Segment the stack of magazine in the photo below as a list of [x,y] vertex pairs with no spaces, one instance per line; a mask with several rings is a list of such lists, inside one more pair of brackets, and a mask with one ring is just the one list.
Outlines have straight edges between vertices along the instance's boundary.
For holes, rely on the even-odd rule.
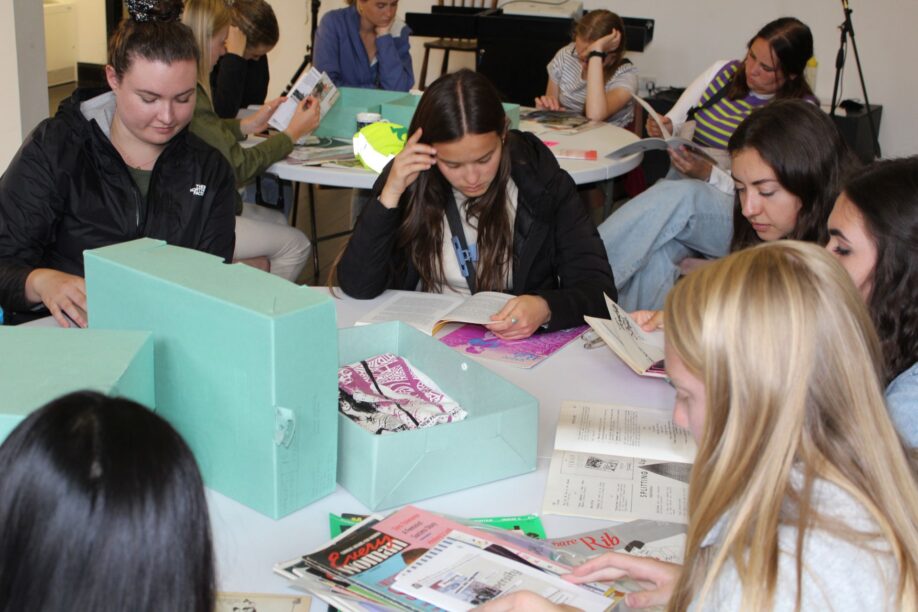
[[624,592],[640,588],[628,583],[576,585],[560,578],[582,559],[572,553],[602,543],[602,551],[624,547],[652,549],[652,540],[668,541],[684,537],[684,526],[646,521],[617,536],[597,533],[586,538],[571,538],[560,544],[549,541],[532,540],[514,533],[486,527],[408,506],[386,516],[372,515],[314,552],[275,566],[275,571],[329,604],[342,610],[466,611],[502,595],[521,590],[533,591],[556,603],[593,611],[612,610],[624,596]]

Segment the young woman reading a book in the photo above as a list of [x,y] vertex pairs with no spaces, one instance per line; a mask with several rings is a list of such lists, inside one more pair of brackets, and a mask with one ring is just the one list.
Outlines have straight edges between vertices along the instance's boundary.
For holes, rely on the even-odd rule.
[[0,586],[0,611],[68,612],[73,610],[154,612],[163,610],[213,612],[215,603],[215,571],[208,512],[203,483],[192,453],[177,432],[155,413],[131,401],[106,397],[97,393],[83,392],[63,396],[28,416],[10,434],[0,447]]
[[[251,147],[242,147],[239,143],[251,134],[259,133],[267,129],[268,121],[284,98],[277,98],[267,103],[257,112],[241,120],[220,118],[214,111],[210,96],[210,76],[216,62],[224,53],[232,15],[223,0],[188,0],[182,20],[192,29],[201,51],[197,72],[197,95],[191,131],[223,154],[234,170],[236,186],[242,186],[273,164],[290,154],[296,141],[314,130],[319,125],[319,105],[309,96],[300,104],[286,129]],[[241,197],[236,198],[236,245],[234,258],[239,260],[268,257],[272,273],[294,282],[309,257],[311,245],[303,233],[289,226],[285,216],[278,211],[251,204],[243,205]]]
[[918,157],[876,162],[846,184],[828,220],[829,241],[827,247],[849,273],[865,301],[879,335],[884,358],[883,379],[887,385],[885,394],[890,414],[908,447],[918,447]]
[[[789,238],[824,244],[828,239],[826,223],[843,181],[857,163],[829,117],[816,106],[800,100],[785,100],[776,102],[754,113],[741,124],[731,137],[728,148],[732,161],[732,171],[735,187],[732,221],[733,229],[730,250],[735,251],[758,243]],[[647,331],[663,326],[662,310],[637,310],[631,316]],[[669,249],[665,247],[649,259],[648,266],[672,266]]]
[[[813,53],[813,40],[809,28],[798,20],[790,17],[775,20],[762,28],[750,41],[744,61],[717,62],[691,84],[663,121],[676,134],[690,139],[720,163],[722,168],[685,147],[669,151],[672,165],[670,176],[628,202],[602,223],[599,230],[616,276],[621,305],[627,310],[661,308],[667,291],[680,273],[679,262],[686,257],[721,257],[727,253],[731,235],[731,212],[734,184],[729,172],[729,157],[726,153],[729,137],[746,117],[775,100],[793,98],[816,101],[802,76],[806,63]],[[646,124],[651,136],[662,136],[652,116]]]
[[582,324],[585,313],[601,317],[605,310],[603,293],[615,296],[614,282],[601,242],[579,199],[572,178],[559,167],[553,154],[534,136],[511,130],[495,88],[482,75],[463,69],[440,78],[426,90],[413,117],[406,146],[384,170],[373,189],[374,197],[358,220],[356,227],[336,266],[337,280],[345,294],[361,299],[372,299],[388,288],[466,294],[489,290],[516,294],[493,318],[490,330],[504,339],[524,339],[540,328],[555,330]]
[[187,131],[195,103],[196,44],[192,32],[178,21],[182,8],[181,0],[129,1],[129,16],[120,23],[110,39],[106,76],[112,91],[105,93],[78,89],[53,118],[44,121],[28,136],[0,180],[0,305],[8,313],[28,313],[43,304],[61,325],[87,326],[85,286],[83,278],[83,251],[141,237],[159,238],[175,245],[202,250],[229,260],[233,252],[233,171],[218,152]]
[[[626,604],[635,608],[664,604],[667,610],[915,610],[918,606],[918,486],[914,470],[888,416],[882,393],[883,360],[870,317],[850,278],[825,249],[803,242],[781,241],[741,251],[686,276],[667,297],[666,366],[676,390],[673,420],[690,431],[699,445],[689,486],[689,525],[683,566],[611,552],[577,567],[567,578],[576,583],[629,578],[642,582],[647,590],[626,595]],[[495,601],[481,609],[488,611],[558,609],[529,593]]]
[[624,24],[618,15],[608,10],[598,9],[589,12],[578,20],[573,30],[573,42],[560,49],[547,66],[549,77],[545,95],[535,99],[536,108],[552,110],[568,110],[580,113],[595,121],[605,121],[621,127],[629,127],[633,121],[633,100],[631,94],[638,90],[638,70],[625,56],[625,45]]
[[272,7],[263,0],[234,0],[230,6],[232,18],[226,41],[226,52],[217,62],[210,76],[210,81],[213,105],[217,116],[231,119],[236,117],[240,109],[265,102],[270,76],[267,55],[277,44],[279,37],[279,26]]
[[347,7],[330,11],[321,19],[317,28],[313,61],[315,68],[326,73],[336,86],[401,91],[408,91],[414,83],[413,69],[409,43],[410,30],[397,16],[398,0],[347,0]]

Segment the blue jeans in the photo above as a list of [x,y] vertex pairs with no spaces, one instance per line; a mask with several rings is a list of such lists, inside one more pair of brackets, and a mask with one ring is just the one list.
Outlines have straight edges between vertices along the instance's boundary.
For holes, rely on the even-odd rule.
[[629,201],[602,223],[598,229],[608,255],[619,293],[618,304],[628,311],[643,309],[662,309],[666,295],[680,274],[679,262],[688,257],[718,258],[727,254],[732,236],[733,196],[722,192],[705,182],[693,179],[663,179],[641,194]]

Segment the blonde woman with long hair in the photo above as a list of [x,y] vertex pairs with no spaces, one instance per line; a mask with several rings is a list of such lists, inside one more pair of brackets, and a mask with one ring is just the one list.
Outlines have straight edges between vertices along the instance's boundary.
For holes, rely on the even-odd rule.
[[[271,116],[285,98],[277,98],[268,102],[258,111],[242,120],[220,118],[215,112],[211,98],[210,75],[216,63],[225,52],[232,15],[224,0],[187,0],[182,20],[193,31],[200,50],[197,72],[197,98],[190,130],[196,135],[221,152],[233,168],[237,186],[246,184],[274,163],[283,159],[293,151],[294,143],[300,138],[312,132],[319,124],[319,105],[311,96],[301,102],[287,128],[252,147],[243,148],[239,143],[249,135],[266,131]],[[242,205],[241,198],[237,198],[236,243],[234,258],[238,260],[268,257],[271,272],[295,282],[310,255],[311,245],[303,233],[287,224],[286,217],[278,211],[251,204]]]
[[[890,420],[883,399],[882,358],[877,337],[864,304],[846,272],[820,246],[792,241],[780,241],[741,251],[690,274],[673,288],[666,301],[666,367],[677,392],[672,420],[691,431],[699,447],[690,483],[688,532],[684,567],[612,552],[585,563],[567,577],[577,583],[632,577],[649,586],[648,590],[628,595],[625,603],[635,608],[666,604],[668,610],[918,610],[918,486],[914,470]],[[489,605],[488,610],[552,609],[552,605],[529,593]]]

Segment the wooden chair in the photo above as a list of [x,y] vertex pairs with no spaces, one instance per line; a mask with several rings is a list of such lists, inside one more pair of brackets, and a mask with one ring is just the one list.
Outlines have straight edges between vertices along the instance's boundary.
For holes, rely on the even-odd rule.
[[[433,49],[441,50],[443,54],[439,76],[446,74],[448,70],[449,56],[451,51],[477,53],[477,39],[441,38],[424,43],[424,54],[418,87],[422,92],[426,87],[427,71],[430,52]],[[497,8],[497,0],[437,0],[437,6],[447,6],[471,8],[492,9]]]

